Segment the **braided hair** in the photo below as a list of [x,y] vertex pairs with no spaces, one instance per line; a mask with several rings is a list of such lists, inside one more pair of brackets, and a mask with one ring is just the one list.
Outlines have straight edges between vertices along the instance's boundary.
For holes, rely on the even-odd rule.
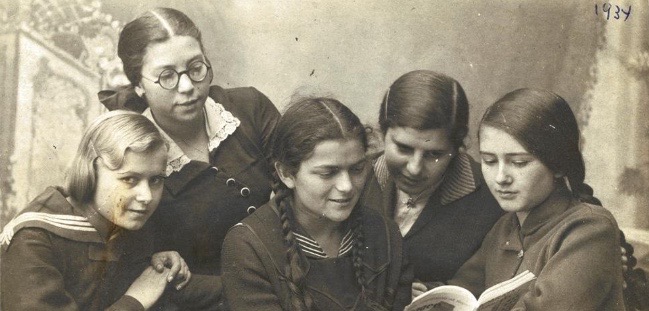
[[[365,150],[367,150],[367,143],[366,130],[356,115],[348,108],[337,100],[329,98],[304,98],[290,105],[277,124],[272,141],[271,155],[274,163],[280,163],[290,174],[295,175],[299,169],[301,163],[309,158],[318,143],[328,140],[360,140]],[[275,193],[274,204],[278,207],[286,251],[286,264],[283,270],[290,290],[290,308],[297,311],[314,309],[313,299],[306,289],[306,274],[301,265],[303,259],[300,255],[301,251],[293,230],[295,223],[292,206],[293,191],[276,178],[276,182],[274,186]],[[363,214],[362,208],[356,205],[351,214],[349,220],[355,238],[352,250],[352,259],[356,280],[364,295],[366,289],[366,280],[363,269],[364,239],[362,224]]]
[[574,115],[567,102],[561,97],[549,91],[524,88],[509,93],[488,108],[483,117],[480,126],[489,126],[502,130],[512,136],[527,150],[536,157],[553,172],[562,174],[567,188],[571,190],[573,196],[583,202],[597,205],[601,205],[600,201],[594,197],[592,188],[584,183],[585,175],[585,165],[580,149],[580,131]]

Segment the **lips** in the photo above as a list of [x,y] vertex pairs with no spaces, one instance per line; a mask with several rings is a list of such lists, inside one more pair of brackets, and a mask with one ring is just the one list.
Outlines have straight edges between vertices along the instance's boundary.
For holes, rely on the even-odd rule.
[[198,99],[194,99],[196,100],[191,100],[186,102],[175,104],[178,106],[191,106],[197,103]]
[[508,190],[496,190],[496,192],[499,198],[506,199],[506,200],[515,198],[517,194],[517,192]]
[[148,214],[148,210],[144,209],[145,210],[141,210],[129,209],[128,211],[135,214],[142,215],[146,215]]
[[345,205],[351,203],[352,199],[353,198],[344,198],[340,199],[330,199],[330,201],[340,204]]
[[415,178],[409,177],[405,175],[401,174],[400,176],[402,181],[405,183],[412,185],[416,185],[421,184],[421,178]]

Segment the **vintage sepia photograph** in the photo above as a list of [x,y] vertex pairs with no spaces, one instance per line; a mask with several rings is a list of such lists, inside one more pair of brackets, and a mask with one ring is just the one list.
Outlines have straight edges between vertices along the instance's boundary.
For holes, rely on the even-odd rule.
[[0,310],[636,310],[649,310],[649,4],[643,0],[497,0],[493,1],[343,0],[0,0]]

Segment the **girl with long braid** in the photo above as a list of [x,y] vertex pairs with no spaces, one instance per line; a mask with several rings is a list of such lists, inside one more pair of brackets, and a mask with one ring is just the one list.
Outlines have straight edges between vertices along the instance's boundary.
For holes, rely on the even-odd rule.
[[514,310],[624,310],[622,272],[620,258],[620,232],[614,218],[592,194],[592,189],[584,183],[585,167],[579,147],[580,134],[575,117],[565,100],[556,94],[543,90],[519,89],[506,95],[490,107],[482,118],[479,135],[482,170],[488,187],[506,214],[493,227],[474,256],[464,264],[449,283],[465,287],[477,295],[489,287],[514,276],[528,269],[537,276],[514,306]]
[[265,310],[401,310],[410,300],[411,271],[402,257],[401,237],[397,226],[374,211],[357,203],[369,170],[365,156],[367,145],[365,128],[354,114],[345,106],[336,100],[327,98],[309,98],[297,102],[289,107],[278,123],[273,137],[271,153],[279,180],[274,198],[252,215],[230,229],[225,240],[222,253],[225,296],[232,310],[250,310],[258,308]]

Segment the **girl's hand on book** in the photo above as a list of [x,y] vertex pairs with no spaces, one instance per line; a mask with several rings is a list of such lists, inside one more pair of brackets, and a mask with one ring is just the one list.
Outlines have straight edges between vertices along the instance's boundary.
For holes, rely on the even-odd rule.
[[419,296],[428,290],[428,288],[423,283],[419,282],[413,282],[412,285],[412,299],[413,299],[418,296]]

